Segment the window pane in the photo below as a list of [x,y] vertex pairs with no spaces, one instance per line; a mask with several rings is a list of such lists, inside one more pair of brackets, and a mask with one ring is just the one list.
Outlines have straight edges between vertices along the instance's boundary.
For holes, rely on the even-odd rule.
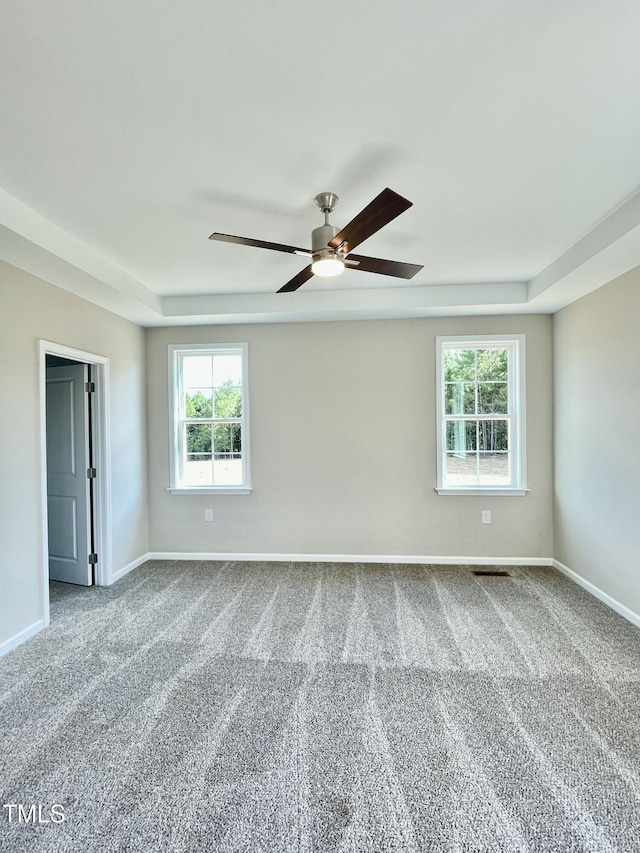
[[212,417],[213,411],[213,390],[211,387],[205,388],[194,388],[190,387],[185,390],[185,409],[184,416],[187,418],[208,418]]
[[234,455],[242,455],[242,443],[241,424],[231,424],[231,450]]
[[479,453],[479,485],[506,486],[510,485],[509,458],[509,453]]
[[184,464],[183,479],[184,485],[210,485],[213,481],[212,424],[186,424],[185,429],[185,446],[186,450]]
[[506,414],[508,410],[508,388],[507,383],[495,382],[489,382],[478,384],[478,414]]
[[446,382],[467,381],[475,381],[475,349],[450,349],[446,348],[443,353],[444,361],[444,377]]
[[478,458],[476,452],[462,456],[447,452],[445,461],[446,467],[444,482],[445,487],[462,486],[474,486],[478,484],[478,477],[477,472]]
[[229,382],[235,386],[241,386],[242,382],[242,359],[240,354],[232,355],[217,355],[213,356],[213,378],[212,385],[215,387],[220,387]]
[[478,423],[478,430],[479,450],[491,452],[506,451],[509,449],[508,440],[508,421],[504,420],[480,420]]
[[446,414],[475,414],[475,384],[469,383],[456,382],[445,385],[445,410]]
[[230,424],[216,424],[214,427],[214,452],[216,456],[230,452]]
[[185,428],[186,430],[186,446],[187,458],[197,456],[201,457],[206,456],[211,459],[211,448],[212,429],[210,424],[187,424]]
[[185,355],[182,362],[183,388],[213,387],[213,380],[212,357],[199,355],[195,356]]
[[462,454],[464,454],[469,451],[475,451],[477,448],[476,421],[449,421],[447,424],[446,434],[447,442],[447,450]]
[[477,376],[479,381],[501,381],[506,382],[508,377],[508,351],[503,348],[486,348],[488,349],[477,350]]
[[242,413],[242,392],[241,387],[233,384],[233,380],[229,379],[222,386],[215,388],[215,417],[222,418],[241,417]]

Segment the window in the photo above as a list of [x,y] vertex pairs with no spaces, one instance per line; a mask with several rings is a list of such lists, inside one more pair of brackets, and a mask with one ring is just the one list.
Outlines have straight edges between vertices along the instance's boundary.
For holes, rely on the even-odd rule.
[[525,346],[524,335],[437,337],[437,386],[438,446],[437,489],[440,494],[473,494],[489,492],[493,494],[525,494],[524,351]]
[[249,464],[247,352],[247,344],[169,346],[170,397],[172,405],[171,491],[175,493],[248,493],[250,489]]

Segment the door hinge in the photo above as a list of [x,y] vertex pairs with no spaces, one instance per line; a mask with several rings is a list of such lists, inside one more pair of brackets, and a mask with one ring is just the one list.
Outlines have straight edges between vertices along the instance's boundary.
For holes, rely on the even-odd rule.
[[88,555],[88,564],[93,565],[98,563],[98,555],[95,553],[93,553]]
[[87,479],[92,479],[96,478],[97,474],[96,468],[88,468],[87,471]]
[[95,383],[91,381],[85,383],[85,390],[87,393],[91,393],[95,392]]

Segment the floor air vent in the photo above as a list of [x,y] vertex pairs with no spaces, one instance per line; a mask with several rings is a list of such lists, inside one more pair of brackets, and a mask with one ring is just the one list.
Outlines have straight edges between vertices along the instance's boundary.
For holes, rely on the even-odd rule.
[[507,571],[495,570],[474,570],[472,573],[477,576],[489,576],[510,577],[510,575]]

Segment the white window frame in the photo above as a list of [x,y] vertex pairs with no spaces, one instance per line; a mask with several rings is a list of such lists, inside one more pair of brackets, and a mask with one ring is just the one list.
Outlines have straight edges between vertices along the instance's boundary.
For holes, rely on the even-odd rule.
[[[208,494],[231,495],[229,494],[244,495],[251,493],[250,466],[248,352],[248,345],[244,343],[227,343],[223,344],[188,344],[168,346],[169,378],[170,452],[170,485],[168,490],[173,494],[183,495]],[[184,357],[195,355],[240,355],[242,362],[242,415],[240,420],[242,439],[242,483],[238,485],[207,485],[203,486],[181,485],[181,472],[184,455],[183,440],[183,431],[181,427],[181,401],[183,397],[182,376],[182,361]]]
[[[524,496],[529,490],[526,486],[526,429],[525,416],[526,404],[525,381],[525,334],[509,335],[466,335],[436,336],[436,345],[437,478],[436,491],[441,495],[465,495]],[[509,350],[508,396],[509,410],[505,417],[509,422],[509,443],[511,474],[511,486],[469,485],[457,487],[444,485],[446,442],[445,388],[443,351],[450,348],[467,349],[481,349],[494,346]],[[469,419],[477,419],[476,415]]]

